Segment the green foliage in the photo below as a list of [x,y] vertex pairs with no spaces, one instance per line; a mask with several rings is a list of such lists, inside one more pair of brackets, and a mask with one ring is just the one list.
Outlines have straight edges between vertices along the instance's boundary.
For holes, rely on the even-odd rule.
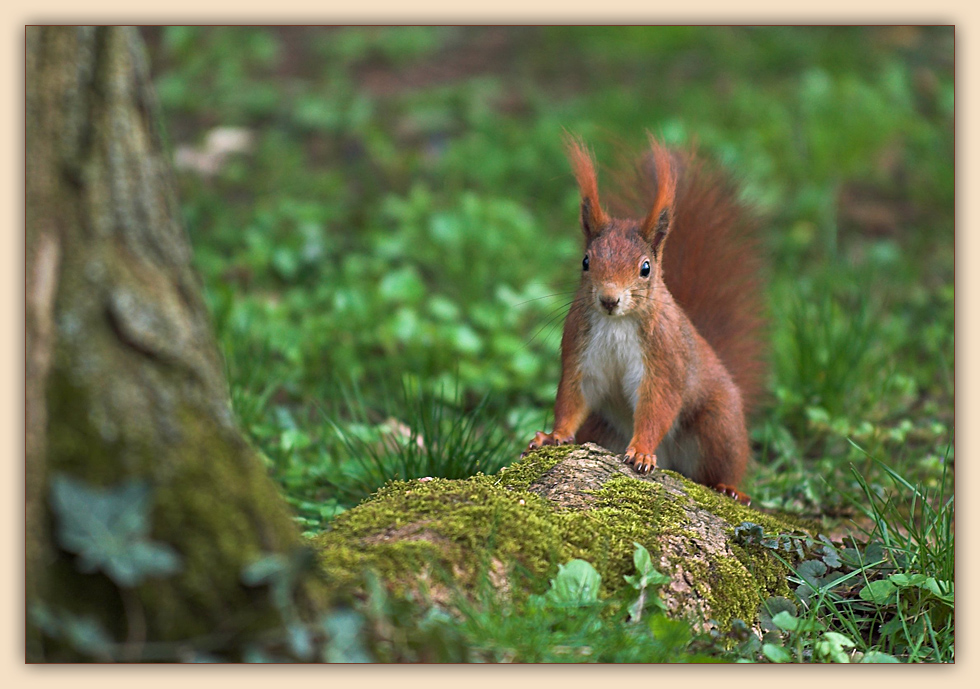
[[[778,629],[789,633],[798,637],[805,633],[817,634],[816,638],[811,640],[809,650],[811,659],[817,662],[823,662],[846,663],[850,662],[851,655],[846,649],[852,649],[856,644],[849,638],[839,633],[825,630],[822,624],[812,619],[801,619],[794,616],[787,611],[782,611],[773,616],[772,622]],[[763,652],[771,662],[789,662],[792,656],[786,648],[770,643],[763,645]]]
[[[433,81],[430,70],[492,35],[487,29],[424,27],[300,29],[174,27],[160,31],[153,43],[158,86],[174,142],[193,144],[214,124],[248,126],[256,137],[252,151],[234,155],[209,179],[187,170],[179,176],[184,211],[230,373],[236,410],[313,531],[338,510],[313,510],[333,497],[323,485],[323,468],[343,459],[309,449],[331,444],[316,424],[321,406],[343,427],[340,389],[356,383],[369,409],[384,409],[388,386],[407,375],[431,393],[458,388],[464,412],[483,399],[500,420],[485,425],[527,437],[551,403],[558,374],[557,335],[578,273],[577,195],[561,153],[562,126],[590,138],[601,161],[612,159],[608,131],[632,146],[648,127],[681,146],[697,139],[701,152],[729,166],[765,216],[771,265],[773,395],[754,432],[762,460],[749,488],[758,503],[793,511],[839,510],[834,489],[859,490],[845,468],[854,458],[845,438],[895,453],[923,479],[937,473],[952,422],[952,111],[951,32],[939,28],[883,29],[835,27],[558,27],[499,33],[485,73],[459,69]],[[509,71],[506,54],[523,68]]]
[[[511,580],[522,585],[508,594],[499,592],[484,576],[475,601],[454,592],[451,613],[441,604],[433,602],[424,590],[421,596],[396,595],[387,590],[371,571],[365,573],[366,598],[350,608],[340,607],[313,623],[296,622],[268,635],[245,651],[246,662],[270,662],[313,658],[330,662],[672,662],[711,661],[709,657],[692,650],[689,625],[654,614],[642,624],[626,621],[622,613],[624,601],[599,598],[600,576],[589,563],[579,560],[564,564],[543,595],[526,595],[519,591],[539,588],[540,582],[514,572]],[[264,583],[281,575],[284,562],[259,561],[250,577],[261,570]]]
[[253,562],[243,570],[241,577],[243,584],[254,587],[263,586],[267,587],[273,604],[280,617],[280,625],[266,632],[261,638],[246,645],[242,652],[244,662],[310,661],[355,663],[370,662],[371,658],[364,644],[363,616],[347,607],[337,607],[321,615],[319,619],[309,622],[302,618],[294,599],[294,593],[302,578],[312,571],[314,561],[312,551],[304,549],[288,557],[278,554],[268,555]]
[[874,525],[862,543],[852,539],[849,545],[790,535],[767,536],[758,525],[744,524],[736,528],[736,537],[747,543],[757,543],[781,555],[794,554],[798,561],[794,568],[797,600],[804,614],[786,598],[770,598],[759,612],[764,632],[762,653],[770,662],[949,662],[953,660],[952,624],[954,599],[953,562],[952,497],[945,499],[945,481],[933,496],[924,486],[912,484],[887,467],[883,467],[899,491],[885,498],[859,477],[865,490],[862,509]]
[[[470,410],[461,409],[458,402],[424,392],[413,394],[403,387],[400,407],[405,416],[388,413],[385,422],[371,425],[362,399],[355,395],[351,395],[348,410],[352,415],[352,422],[344,425],[332,424],[343,445],[339,473],[328,478],[339,499],[349,504],[356,504],[391,480],[446,478],[464,478],[480,473],[493,474],[510,461],[508,452],[513,446],[512,439],[499,431],[499,423],[488,410],[485,399]],[[398,418],[405,418],[407,423],[399,422]]]
[[629,609],[630,621],[635,622],[639,621],[645,608],[652,607],[661,612],[666,612],[666,607],[654,588],[654,595],[650,596],[647,589],[669,583],[671,579],[657,570],[654,566],[649,553],[645,547],[638,543],[634,543],[635,550],[633,558],[637,573],[633,575],[625,575],[625,580],[635,589],[639,592],[639,596]]
[[[294,596],[299,580],[310,573],[312,559],[309,550],[302,550],[289,557],[274,555],[263,557],[246,567],[240,576],[245,587],[266,587],[279,617],[278,624],[271,624],[260,633],[243,636],[228,634],[218,630],[209,635],[197,638],[148,642],[130,635],[125,641],[118,640],[94,617],[77,615],[67,610],[56,610],[41,602],[35,602],[29,608],[30,621],[48,638],[65,643],[79,658],[101,662],[283,662],[312,661],[354,663],[369,662],[373,659],[365,645],[366,633],[363,615],[347,607],[337,605],[310,622],[300,617]],[[132,607],[140,605],[128,590],[123,590],[130,633],[140,614]]]
[[[242,571],[241,580],[247,586],[267,586],[273,604],[281,618],[288,648],[293,656],[304,661],[313,660],[315,650],[312,631],[301,619],[293,598],[293,593],[302,576],[312,569],[313,557],[309,551],[302,551],[288,557],[278,554],[268,555],[253,562]],[[256,659],[261,651],[253,646],[246,650],[246,655]]]
[[862,489],[863,497],[855,506],[875,525],[868,535],[873,539],[880,539],[884,547],[900,558],[905,566],[916,568],[920,571],[934,573],[938,578],[952,581],[954,574],[954,496],[948,493],[952,479],[946,472],[946,463],[938,486],[930,487],[921,483],[912,483],[892,468],[872,458],[892,483],[893,492],[887,492],[878,486],[873,485],[862,475],[855,470],[855,477]]
[[[821,544],[761,534],[781,555],[815,562],[797,573],[801,595],[827,615],[833,575],[866,571],[871,582],[899,573],[928,578],[896,589],[899,601],[880,621],[907,619],[901,638],[888,627],[883,653],[910,660],[951,658],[952,632],[931,628],[946,604],[922,585],[952,581],[952,502],[941,490],[952,462],[953,396],[953,31],[948,27],[343,27],[337,28],[173,27],[147,30],[158,93],[174,145],[197,145],[214,126],[242,126],[255,136],[251,150],[230,155],[215,173],[178,170],[182,208],[227,366],[235,412],[310,535],[323,530],[343,510],[393,477],[464,476],[514,459],[551,407],[558,375],[558,338],[581,261],[577,192],[562,155],[562,128],[585,136],[602,162],[614,162],[617,148],[641,146],[646,128],[681,146],[697,142],[700,153],[727,166],[763,217],[771,332],[771,393],[752,421],[756,463],[744,487],[762,507],[834,521],[862,515],[874,524],[874,534],[847,546],[895,564],[889,573],[817,552]],[[837,620],[825,630],[853,641],[809,635],[806,658],[785,645],[793,660],[875,657],[874,623],[854,622],[856,632]],[[459,630],[440,638],[438,615],[411,628],[441,649],[378,657],[458,658]],[[734,629],[706,643],[713,651],[775,660]],[[853,574],[846,600],[868,606]],[[896,512],[890,494],[918,495]],[[407,639],[391,631],[391,650]]]
[[627,620],[623,608],[636,608],[636,601],[598,597],[601,577],[591,564],[582,560],[573,560],[560,567],[544,595],[530,595],[525,601],[519,596],[508,598],[486,587],[476,603],[459,600],[458,605],[463,617],[459,629],[469,651],[468,660],[524,662],[709,662],[711,658],[691,649],[692,636],[687,624],[654,613],[641,622],[638,616]]
[[859,290],[848,303],[837,297],[833,285],[829,281],[812,289],[808,294],[800,293],[788,295],[784,304],[777,308],[774,320],[780,327],[776,335],[786,337],[786,343],[777,338],[773,363],[776,375],[786,388],[781,402],[798,410],[794,422],[800,431],[806,430],[804,414],[814,415],[818,407],[828,416],[836,416],[853,411],[870,391],[858,386],[865,381],[853,375],[869,363],[874,352],[876,315],[871,312],[865,290]]
[[28,613],[30,620],[43,634],[52,639],[63,641],[72,649],[83,657],[103,662],[111,660],[114,646],[114,642],[99,620],[91,616],[76,615],[68,611],[54,610],[42,602],[35,602],[29,606]]
[[867,537],[880,540],[881,546],[895,565],[895,571],[886,578],[869,582],[859,593],[862,600],[876,606],[884,622],[879,631],[888,649],[902,654],[914,661],[947,662],[953,660],[954,549],[954,497],[947,494],[947,477],[944,472],[940,485],[934,489],[909,481],[888,466],[881,466],[897,491],[887,497],[873,487],[863,477],[857,476],[865,495],[860,507],[874,525]]
[[576,559],[560,566],[557,576],[551,580],[551,585],[546,595],[548,602],[559,606],[566,605],[573,607],[587,606],[597,602],[601,581],[601,577],[591,564],[583,560]]
[[130,480],[110,489],[98,489],[63,474],[53,476],[50,481],[50,496],[52,509],[57,518],[57,538],[60,546],[78,556],[77,565],[79,571],[86,573],[102,571],[120,587],[135,587],[148,577],[166,577],[181,569],[180,557],[170,546],[150,539],[150,486],[146,481]]

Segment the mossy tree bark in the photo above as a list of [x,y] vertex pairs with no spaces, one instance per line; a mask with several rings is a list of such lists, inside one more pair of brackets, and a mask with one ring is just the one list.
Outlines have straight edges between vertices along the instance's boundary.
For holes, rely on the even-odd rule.
[[727,625],[735,618],[752,623],[764,598],[789,594],[785,566],[759,543],[740,543],[734,529],[746,520],[758,524],[768,533],[796,532],[801,526],[757,511],[673,473],[659,470],[640,476],[619,457],[594,444],[579,446],[543,447],[496,475],[459,480],[430,479],[390,483],[369,500],[339,516],[328,531],[313,538],[322,570],[340,587],[358,587],[363,569],[374,569],[393,590],[422,590],[435,601],[451,607],[457,594],[477,591],[485,579],[498,588],[508,588],[510,568],[542,577],[553,576],[558,566],[576,557],[590,562],[600,574],[604,591],[611,594],[626,586],[624,576],[635,573],[633,557],[636,542],[648,549],[658,570],[672,579],[661,591],[669,614]]
[[[142,43],[135,28],[28,27],[27,34],[27,602],[96,617],[113,635],[138,647],[141,641],[168,641],[218,633],[230,637],[262,627],[275,617],[267,590],[242,585],[242,569],[266,553],[288,553],[302,544],[289,512],[255,452],[245,442],[233,422],[222,363],[212,336],[162,145],[157,114]],[[46,486],[56,473],[108,488],[132,477],[146,480],[152,486],[152,538],[176,549],[183,566],[176,575],[148,580],[124,592],[102,573],[80,574],[74,556],[59,547]],[[56,659],[63,652],[30,627],[27,654],[34,659]],[[307,584],[300,597],[310,607],[317,606],[318,590]]]

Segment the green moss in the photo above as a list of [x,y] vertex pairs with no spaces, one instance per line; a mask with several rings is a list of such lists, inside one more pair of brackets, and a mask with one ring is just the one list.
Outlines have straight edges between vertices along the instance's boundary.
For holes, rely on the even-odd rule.
[[[330,531],[313,538],[323,571],[336,586],[357,586],[365,569],[373,569],[396,591],[415,588],[419,577],[449,577],[463,590],[471,590],[494,563],[528,572],[543,585],[560,564],[577,557],[592,562],[602,577],[604,595],[613,595],[625,585],[623,576],[633,572],[633,542],[642,544],[659,560],[658,538],[672,533],[685,538],[695,537],[687,525],[684,500],[655,482],[642,481],[626,475],[613,475],[594,493],[588,509],[562,509],[527,489],[575,447],[544,448],[494,476],[481,475],[465,480],[398,481],[387,485],[368,501],[338,517]],[[764,597],[788,593],[784,567],[760,546],[732,546],[734,557],[680,562],[667,557],[672,566],[691,573],[696,590],[710,607],[712,617],[726,627],[734,617],[752,621]],[[684,480],[683,486],[694,503],[713,512],[733,526],[751,520],[771,531],[792,531],[794,526],[751,510],[715,492]]]
[[683,519],[683,510],[671,500],[664,498],[663,487],[657,484],[639,481],[624,475],[613,476],[594,494],[595,500],[588,511],[561,511],[556,515],[565,545],[569,548],[569,556],[589,560],[603,577],[603,588],[609,594],[623,586],[623,576],[633,571],[632,555],[635,541],[645,546],[654,556],[658,555],[656,536],[677,526]]
[[[254,452],[232,430],[218,423],[195,402],[184,402],[174,408],[166,421],[175,430],[168,443],[160,440],[157,429],[137,426],[124,419],[118,423],[119,439],[111,442],[90,411],[92,382],[69,371],[66,365],[54,368],[48,389],[48,404],[60,423],[51,425],[48,461],[52,472],[64,472],[95,486],[112,486],[127,478],[144,478],[154,487],[152,497],[153,539],[172,545],[181,557],[181,571],[173,577],[146,580],[136,591],[147,620],[148,634],[155,639],[184,639],[207,633],[220,624],[241,633],[266,628],[278,622],[278,612],[272,608],[268,592],[264,587],[248,588],[240,583],[243,568],[270,552],[290,553],[304,545],[284,503]],[[104,575],[79,575],[70,556],[59,550],[57,560],[45,574],[51,581],[44,599],[51,605],[103,619],[117,638],[126,632],[119,622],[125,620],[116,588]],[[301,592],[301,610],[320,608],[329,597],[324,586],[311,578]]]
[[[526,571],[542,588],[559,564],[577,557],[592,562],[602,577],[604,595],[613,595],[625,585],[623,577],[633,572],[633,542],[639,542],[659,560],[659,537],[673,533],[682,537],[694,537],[686,523],[684,499],[668,493],[659,483],[638,480],[626,475],[614,475],[596,491],[588,509],[562,509],[526,489],[567,455],[574,447],[547,448],[492,476],[477,476],[464,481],[439,479],[392,482],[365,503],[338,518],[330,531],[313,539],[324,572],[337,587],[357,587],[365,569],[373,569],[395,590],[413,589],[421,579],[450,579],[463,590],[472,590],[494,561]],[[762,547],[731,545],[733,557],[679,561],[668,554],[671,570],[680,569],[690,573],[694,589],[724,629],[735,619],[754,620],[761,602],[768,596],[789,594],[785,568]],[[772,533],[796,530],[797,525],[749,509],[716,492],[676,475],[694,504],[716,514],[733,527],[744,521],[753,521]]]
[[[479,571],[479,560],[471,557],[457,563],[453,555],[459,547],[465,554],[490,550],[490,557],[538,575],[552,575],[558,564],[578,557],[592,562],[603,577],[604,590],[610,594],[623,584],[622,576],[632,571],[633,541],[639,542],[655,551],[656,524],[680,521],[684,511],[663,499],[660,485],[637,481],[625,476],[612,477],[595,495],[596,499],[590,510],[561,510],[525,488],[564,458],[574,447],[544,448],[494,476],[478,476],[465,481],[442,480],[393,482],[377,493],[373,499],[339,517],[330,531],[314,539],[326,572],[334,581],[354,582],[360,568],[371,567],[383,573],[409,571],[423,563],[418,554],[423,552],[428,563],[454,568],[465,584],[473,584]],[[395,535],[427,544],[418,549],[402,550],[385,541]]]
[[787,596],[791,593],[787,579],[788,568],[763,547],[755,545],[745,547],[732,543],[731,548],[737,558],[751,574],[756,586],[766,597],[777,596]]
[[744,505],[710,488],[681,477],[685,482],[685,487],[693,502],[702,508],[720,517],[733,527],[747,521],[761,525],[768,532],[783,532],[797,530],[797,523],[790,524],[785,520],[765,514]]
[[494,485],[498,485],[510,490],[526,490],[531,484],[564,459],[571,452],[580,447],[576,445],[562,445],[560,446],[547,446],[540,448],[529,454],[518,462],[502,469],[496,474],[490,477]]
[[[178,413],[183,433],[183,446],[208,457],[209,461],[185,462],[169,481],[160,483],[155,509],[160,530],[167,534],[167,540],[179,543],[185,561],[184,574],[178,579],[160,583],[155,595],[166,592],[163,602],[175,595],[187,602],[187,609],[150,600],[149,605],[159,608],[160,619],[168,619],[184,636],[199,624],[204,610],[219,618],[228,608],[250,609],[256,620],[245,623],[244,616],[237,615],[248,628],[257,629],[272,624],[278,615],[269,606],[268,592],[263,588],[249,589],[241,585],[241,573],[250,564],[272,552],[291,554],[304,545],[280,496],[255,454],[234,434],[217,430],[187,405]],[[325,602],[327,597],[325,590],[314,582],[309,582],[304,593],[317,601],[314,608]],[[220,499],[216,499],[214,486],[222,487]]]
[[546,574],[560,557],[553,544],[560,542],[558,528],[552,517],[552,508],[545,500],[529,492],[503,490],[485,475],[463,481],[435,479],[427,482],[403,481],[390,483],[366,503],[338,517],[331,530],[313,539],[325,572],[334,583],[351,583],[359,580],[362,569],[371,568],[400,587],[411,580],[411,574],[423,566],[450,571],[465,585],[473,585],[484,561],[472,555],[487,552],[492,557],[508,564],[518,564],[535,574]]
[[[726,628],[733,619],[754,620],[763,600],[771,596],[788,595],[790,591],[787,581],[788,568],[775,558],[763,547],[756,545],[743,546],[730,542],[734,558],[713,558],[707,569],[700,563],[685,562],[683,566],[698,569],[710,584],[702,590],[711,608],[713,618]],[[733,528],[746,521],[758,524],[768,533],[785,533],[811,529],[813,525],[765,514],[745,506],[713,490],[675,474],[684,481],[686,491],[695,504],[721,518]]]
[[751,622],[755,619],[760,604],[765,597],[760,594],[759,582],[755,580],[744,562],[737,559],[718,557],[711,559],[707,574],[709,586],[706,595],[713,616],[723,627],[727,627],[733,619],[737,618]]

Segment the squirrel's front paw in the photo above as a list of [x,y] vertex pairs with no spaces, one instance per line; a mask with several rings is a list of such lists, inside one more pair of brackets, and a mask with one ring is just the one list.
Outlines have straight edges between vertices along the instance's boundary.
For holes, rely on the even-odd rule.
[[553,433],[546,434],[542,431],[538,431],[535,436],[529,444],[526,450],[522,453],[522,457],[528,453],[541,447],[549,445],[561,445],[571,443],[573,438],[564,438],[557,436]]
[[624,461],[628,464],[631,464],[638,473],[648,473],[657,466],[656,454],[649,454],[638,452],[635,448],[631,447],[626,450]]

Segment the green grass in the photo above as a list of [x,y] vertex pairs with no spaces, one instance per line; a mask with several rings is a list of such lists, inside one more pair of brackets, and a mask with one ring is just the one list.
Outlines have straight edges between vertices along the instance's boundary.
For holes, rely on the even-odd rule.
[[[369,643],[375,658],[382,661],[563,663],[614,662],[718,662],[706,649],[719,643],[706,638],[694,643],[691,628],[685,622],[667,619],[653,603],[659,594],[644,582],[647,596],[640,600],[637,594],[615,598],[599,598],[600,578],[596,570],[582,560],[575,560],[560,568],[556,576],[548,582],[529,581],[522,572],[512,572],[510,581],[521,584],[502,597],[484,573],[475,592],[467,597],[456,591],[449,595],[454,612],[448,613],[442,603],[423,607],[388,593],[370,574],[366,586],[369,592],[362,629],[374,630]],[[636,615],[628,619],[627,611],[632,605]],[[538,587],[542,593],[526,593]],[[401,621],[401,625],[392,625],[392,619]]]
[[848,663],[847,657],[865,658],[865,662],[950,662],[954,661],[953,626],[954,596],[954,503],[945,474],[939,487],[933,490],[908,481],[888,466],[880,465],[898,490],[890,494],[868,483],[860,473],[854,472],[863,494],[853,501],[870,526],[863,533],[845,540],[849,544],[824,562],[806,561],[796,568],[800,608],[797,620],[772,621],[764,656],[775,662],[818,660]]
[[[941,490],[951,479],[953,460],[953,29],[884,27],[218,28],[181,27],[145,31],[171,146],[200,145],[213,127],[245,127],[254,136],[252,150],[231,155],[214,175],[179,169],[177,178],[184,216],[227,367],[234,410],[308,533],[324,529],[333,517],[392,478],[484,472],[515,459],[535,429],[545,428],[559,373],[558,342],[581,258],[577,192],[562,153],[563,128],[585,137],[602,163],[613,163],[619,149],[641,147],[648,128],[675,145],[693,144],[730,170],[764,219],[771,343],[769,395],[751,423],[756,462],[744,487],[757,504],[822,519],[833,534],[854,533],[867,542],[929,522],[928,510],[953,518]],[[952,643],[917,606],[902,601],[897,618],[912,623],[902,642],[882,642],[881,651],[905,659],[949,660]],[[951,550],[916,532],[910,571],[949,582]],[[790,645],[795,659],[833,659],[835,646],[824,637],[798,634]],[[817,614],[826,630],[846,635],[864,652],[879,643],[836,621],[824,605]],[[723,656],[736,646],[756,660],[769,656],[729,639],[710,647]],[[915,511],[894,513],[889,507],[915,498]],[[848,522],[877,525],[863,536]]]
[[407,387],[402,389],[395,405],[403,413],[386,413],[384,422],[372,423],[369,411],[360,395],[351,395],[346,406],[354,416],[352,423],[329,422],[344,447],[338,452],[341,470],[329,481],[339,500],[355,505],[389,481],[416,478],[465,478],[479,473],[492,474],[512,462],[508,451],[514,440],[499,430],[503,425],[488,412],[486,398],[471,409],[460,409],[458,400],[447,400],[423,391],[412,391]]

